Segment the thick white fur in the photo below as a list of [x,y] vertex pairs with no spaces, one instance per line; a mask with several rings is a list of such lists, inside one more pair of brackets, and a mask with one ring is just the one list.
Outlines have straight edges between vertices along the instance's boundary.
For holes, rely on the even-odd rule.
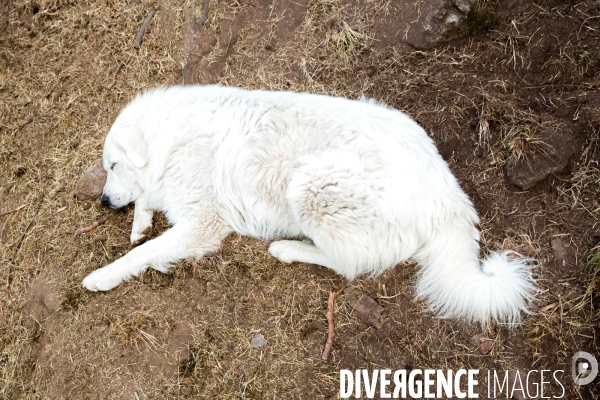
[[443,316],[485,322],[492,319],[516,324],[535,291],[527,260],[497,252],[480,262],[476,211],[423,129],[405,114],[370,101],[357,101],[304,93],[252,91],[216,86],[187,86],[153,90],[138,96],[118,116],[105,141],[103,160],[108,176],[103,198],[115,209],[136,201],[131,242],[143,241],[152,221],[152,210],[163,211],[174,226],[164,234],[130,251],[127,255],[87,276],[82,284],[90,290],[108,290],[151,267],[164,272],[180,259],[201,256],[217,250],[222,239],[233,231],[267,240],[274,237],[307,238],[312,241],[282,240],[271,243],[269,253],[286,263],[295,261],[320,264],[351,280],[361,274],[376,275],[412,257],[420,266],[416,292]]

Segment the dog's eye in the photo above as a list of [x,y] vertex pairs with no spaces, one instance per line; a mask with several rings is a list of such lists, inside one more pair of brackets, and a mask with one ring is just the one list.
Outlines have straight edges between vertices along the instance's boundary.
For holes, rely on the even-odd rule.
[[117,163],[113,163],[110,165],[110,169],[113,170],[116,164]]

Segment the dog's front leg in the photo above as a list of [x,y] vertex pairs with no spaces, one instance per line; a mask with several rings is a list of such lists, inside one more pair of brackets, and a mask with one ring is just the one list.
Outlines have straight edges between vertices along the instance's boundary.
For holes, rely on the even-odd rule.
[[137,245],[146,241],[150,235],[152,227],[153,210],[148,205],[144,197],[140,197],[135,203],[134,217],[132,225],[132,229],[130,239],[132,245]]
[[182,224],[177,224],[162,235],[135,248],[118,260],[89,274],[82,283],[85,288],[92,291],[107,291],[140,274],[150,267],[154,268],[166,273],[172,265],[182,259],[193,257],[197,259],[208,253],[218,250],[222,237],[214,231],[199,233],[198,227]]

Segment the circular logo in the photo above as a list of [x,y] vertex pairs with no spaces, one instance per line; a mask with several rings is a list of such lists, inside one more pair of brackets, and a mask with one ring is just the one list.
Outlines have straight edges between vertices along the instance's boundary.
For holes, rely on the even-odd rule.
[[598,374],[598,365],[597,361],[594,356],[586,352],[580,351],[575,353],[572,359],[572,375],[574,383],[578,385],[586,385],[590,383],[595,379]]

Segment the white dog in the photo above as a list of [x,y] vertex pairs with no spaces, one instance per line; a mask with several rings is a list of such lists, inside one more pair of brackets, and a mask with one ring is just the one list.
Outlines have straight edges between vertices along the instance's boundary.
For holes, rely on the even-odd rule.
[[107,136],[102,160],[108,175],[101,201],[114,209],[136,202],[131,242],[143,242],[151,226],[153,210],[164,212],[173,227],[162,235],[131,250],[127,255],[85,277],[83,284],[89,291],[108,290],[143,272],[148,266],[166,273],[174,262],[190,257],[199,258],[218,249],[222,240],[232,232],[268,240],[276,236],[309,240],[278,240],[269,245],[269,253],[287,264],[295,261],[322,265],[351,280],[361,274],[376,275],[410,258],[420,264],[416,292],[443,316],[483,322],[493,319],[516,324],[535,292],[527,260],[511,257],[506,253],[493,253],[480,262],[476,211],[430,139],[419,125],[402,113],[370,101],[358,101],[303,93],[256,91],[216,86],[190,86],[156,89],[138,96],[121,112]]

